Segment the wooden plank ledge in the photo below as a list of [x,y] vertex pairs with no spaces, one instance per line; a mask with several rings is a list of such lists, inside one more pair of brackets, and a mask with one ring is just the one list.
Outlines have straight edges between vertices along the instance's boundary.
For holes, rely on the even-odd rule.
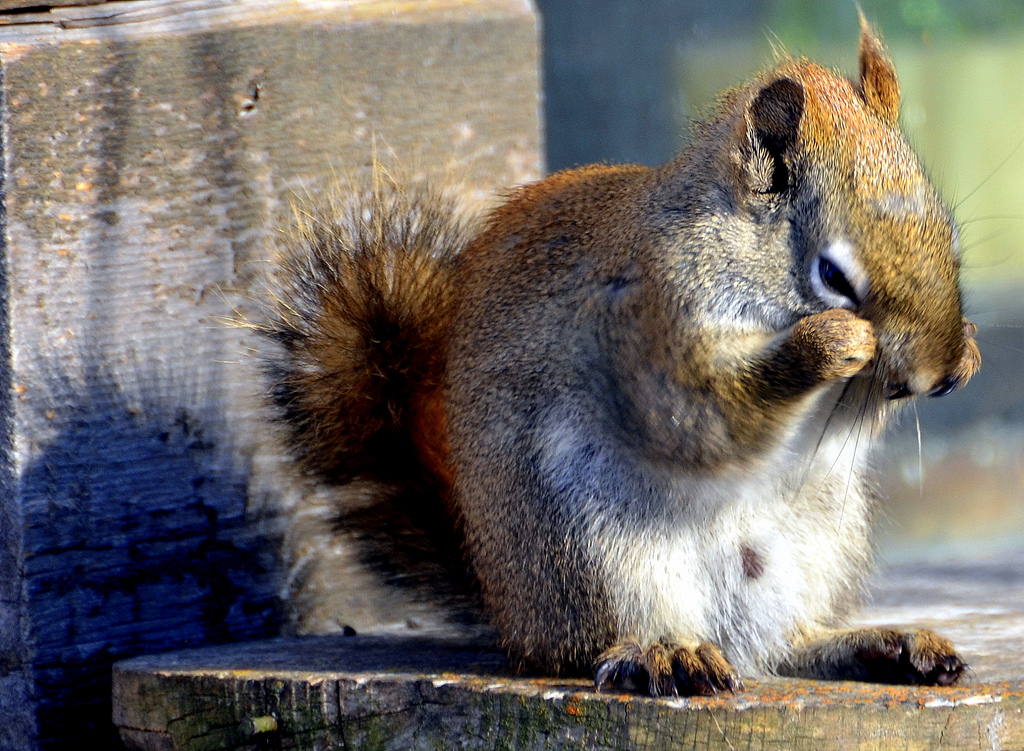
[[[339,635],[257,641],[218,648],[182,651],[119,662],[114,669],[114,719],[128,748],[195,751],[250,748],[343,749],[687,749],[904,749],[1024,749],[1024,686],[1019,657],[1024,636],[1019,562],[958,567],[908,567],[889,573],[862,617],[865,623],[885,622],[887,615],[903,616],[914,598],[931,598],[933,606],[926,625],[939,628],[961,644],[972,669],[963,685],[955,687],[912,687],[774,679],[748,681],[746,692],[707,698],[652,699],[625,694],[595,692],[588,681],[513,677],[501,653],[484,637],[456,639],[441,636]],[[1004,649],[993,652],[985,624],[998,623]],[[951,601],[937,611],[934,598],[945,590]]]

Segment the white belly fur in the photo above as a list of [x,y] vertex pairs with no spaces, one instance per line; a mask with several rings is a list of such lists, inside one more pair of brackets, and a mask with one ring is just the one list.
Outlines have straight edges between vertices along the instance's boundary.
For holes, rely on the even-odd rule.
[[[547,443],[548,467],[564,477],[570,466],[590,476],[580,486],[587,496],[574,498],[593,558],[612,603],[620,639],[634,637],[643,645],[663,640],[693,645],[703,641],[715,642],[740,673],[770,672],[798,630],[831,623],[837,602],[847,599],[851,587],[858,590],[869,566],[868,501],[862,478],[866,449],[861,441],[848,440],[846,431],[810,448],[795,439],[753,468],[738,469],[712,478],[696,479],[683,473],[671,479],[667,498],[659,496],[639,501],[635,517],[645,523],[633,523],[622,510],[637,500],[606,493],[615,484],[614,459],[603,451],[582,464],[572,461],[576,442],[563,421]],[[744,570],[743,547],[757,555],[756,577]]]

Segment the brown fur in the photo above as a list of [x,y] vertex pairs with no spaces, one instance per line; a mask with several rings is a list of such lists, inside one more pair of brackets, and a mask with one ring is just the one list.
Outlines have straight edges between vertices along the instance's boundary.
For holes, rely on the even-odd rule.
[[275,310],[260,327],[261,333],[282,345],[280,354],[265,361],[273,384],[272,396],[288,427],[293,451],[302,465],[336,483],[359,476],[408,481],[410,467],[424,468],[416,482],[446,484],[447,445],[439,389],[452,310],[453,278],[460,253],[472,237],[471,230],[456,220],[456,204],[441,197],[382,184],[343,209],[301,214],[297,234],[278,261]]
[[415,599],[442,604],[447,619],[477,620],[475,590],[462,555],[455,516],[448,503],[451,482],[444,410],[438,388],[445,364],[447,330],[452,314],[452,285],[460,254],[475,233],[473,220],[460,218],[456,202],[422,188],[400,188],[379,175],[372,189],[346,203],[302,213],[277,262],[270,311],[256,329],[279,346],[266,354],[263,363],[271,384],[271,397],[295,460],[308,475],[349,490],[333,522],[363,566],[384,583],[412,591]]
[[297,249],[285,259],[279,304],[264,332],[282,344],[282,355],[270,362],[275,398],[302,464],[336,483],[369,476],[434,499],[428,514],[447,504],[453,532],[474,573],[486,613],[517,666],[551,673],[586,672],[597,657],[597,682],[632,686],[658,695],[735,689],[736,668],[810,675],[944,683],[957,680],[964,665],[948,643],[928,632],[830,631],[864,574],[871,497],[861,456],[844,457],[841,483],[830,474],[843,445],[867,414],[876,433],[897,397],[948,391],[968,380],[981,361],[962,314],[955,226],[898,129],[899,85],[879,40],[863,26],[859,80],[852,82],[807,60],[789,60],[724,97],[715,115],[695,129],[694,143],[664,167],[594,166],[563,172],[515,191],[472,232],[446,217],[451,207],[435,197],[376,192],[337,219],[329,215],[309,219]]

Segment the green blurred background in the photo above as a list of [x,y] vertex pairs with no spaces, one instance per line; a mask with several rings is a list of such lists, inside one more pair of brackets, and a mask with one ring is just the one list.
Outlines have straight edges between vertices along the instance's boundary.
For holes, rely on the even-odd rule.
[[[984,367],[967,388],[941,400],[919,399],[877,453],[880,481],[887,499],[880,510],[878,541],[883,560],[947,559],[1024,553],[1024,239],[1024,1],[866,0],[860,7],[882,35],[900,74],[903,126],[942,195],[953,207],[962,229],[968,314],[978,325]],[[666,0],[539,0],[544,27],[547,157],[549,170],[598,161],[657,164],[667,160],[685,143],[690,121],[704,113],[719,92],[771,64],[777,48],[856,74],[859,26],[856,3],[846,0],[721,0],[717,2]]]

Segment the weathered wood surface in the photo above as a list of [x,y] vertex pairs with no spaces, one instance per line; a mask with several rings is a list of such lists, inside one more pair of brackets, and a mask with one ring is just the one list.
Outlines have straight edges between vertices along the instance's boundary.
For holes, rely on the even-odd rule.
[[[615,693],[596,694],[587,681],[512,678],[501,655],[486,642],[391,636],[326,636],[268,641],[137,658],[114,666],[114,717],[126,745],[139,750],[267,748],[324,749],[633,749],[696,750],[779,749],[826,751],[833,749],[1024,749],[1024,560],[958,567],[901,569],[882,580],[862,621],[932,624],[958,641],[973,669],[959,688],[903,687],[771,679],[747,682],[747,690],[734,696],[655,700]],[[253,720],[266,731],[252,736]]]
[[0,16],[0,123],[3,131],[0,249],[0,749],[104,747],[110,739],[109,666],[116,658],[163,649],[274,635],[286,619],[280,596],[288,565],[286,496],[269,472],[276,460],[258,412],[261,382],[246,353],[255,344],[247,333],[222,324],[248,300],[277,227],[289,222],[295,198],[315,200],[338,179],[364,179],[375,156],[394,159],[409,178],[432,178],[477,196],[538,176],[537,26],[526,0],[439,0],[421,3],[345,0],[144,0]]
[[[49,4],[36,0],[0,0],[0,12],[23,9],[44,7]],[[62,2],[50,4],[48,5],[64,6],[74,6],[100,4],[104,0],[61,0]]]

